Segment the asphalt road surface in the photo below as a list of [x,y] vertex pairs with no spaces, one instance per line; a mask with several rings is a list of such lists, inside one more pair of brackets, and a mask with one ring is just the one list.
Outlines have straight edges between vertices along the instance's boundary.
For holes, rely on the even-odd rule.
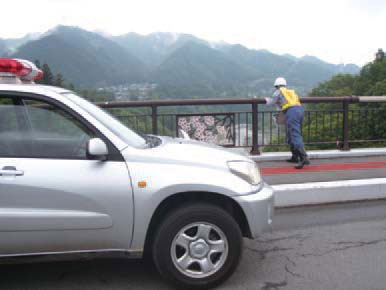
[[[245,240],[244,256],[235,274],[218,289],[302,290],[323,289],[349,289],[353,290],[386,289],[386,201],[358,203],[331,206],[288,209],[277,211],[273,232],[265,234],[255,241]],[[23,289],[34,290],[83,290],[160,289],[172,289],[162,281],[150,263],[141,261],[99,260],[100,261],[69,262],[20,265],[4,265],[0,267],[0,289],[9,290]]]

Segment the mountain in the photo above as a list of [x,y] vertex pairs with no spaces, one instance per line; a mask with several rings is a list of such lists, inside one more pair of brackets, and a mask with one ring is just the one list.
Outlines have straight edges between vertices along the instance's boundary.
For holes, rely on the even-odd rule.
[[338,64],[337,66],[336,64],[336,68],[335,72],[337,73],[344,74],[355,74],[355,75],[359,73],[361,68],[354,64]]
[[322,65],[328,64],[327,63],[318,58],[314,56],[304,55],[306,56],[301,57],[300,60],[303,61],[310,63]]
[[[300,58],[290,55],[280,55],[274,54],[266,50],[260,50],[248,49],[241,45],[223,45],[221,49],[228,57],[234,60],[238,63],[255,71],[255,80],[254,84],[257,92],[272,87],[272,83],[275,77],[282,76],[286,78],[289,84],[299,90],[303,94],[314,87],[320,82],[328,79],[332,76],[338,73],[358,73],[359,67],[352,65],[338,65],[330,64],[312,56],[307,56]],[[268,87],[268,82],[270,83]]]
[[123,35],[110,38],[121,45],[129,53],[135,56],[143,62],[147,64],[150,68],[154,68],[158,65],[173,52],[184,45],[188,42],[194,42],[208,45],[207,41],[201,40],[190,34],[182,34],[160,32],[156,33],[152,33],[144,36],[136,33],[130,33]]
[[0,56],[2,56],[3,57],[13,53],[15,51],[21,46],[24,44],[37,39],[43,34],[39,33],[29,33],[24,36],[25,37],[16,38],[0,39]]
[[13,38],[3,39],[8,51],[13,52],[21,46],[28,42],[38,39],[42,34],[43,33],[29,33],[24,36],[19,38]]
[[115,42],[96,33],[91,32],[75,27],[58,26],[53,30],[37,40],[31,41],[21,46],[12,56],[32,60],[38,60],[42,63],[48,63],[54,72],[61,72],[67,81],[76,85],[91,86],[103,86],[134,82],[143,82],[146,78],[146,69],[144,64],[138,59],[131,55]]
[[249,49],[239,44],[234,45],[223,42],[211,43],[189,34],[181,34],[162,32],[143,35],[132,33],[116,36],[91,32],[75,27],[59,26],[42,34],[30,35],[16,41],[0,40],[0,53],[3,54],[11,49],[16,49],[11,56],[28,59],[32,61],[37,59],[42,63],[48,63],[54,73],[61,72],[68,83],[86,87],[105,87],[122,84],[150,82],[158,84],[160,90],[155,93],[162,97],[223,96],[237,96],[266,95],[271,93],[273,80],[278,76],[286,77],[290,86],[298,90],[303,96],[319,83],[338,73],[348,73],[355,74],[360,71],[357,65],[330,64],[312,56],[297,57],[290,55],[278,55],[265,50]]
[[297,61],[298,59],[298,58],[290,54],[284,54],[281,56],[286,57],[294,61]]
[[224,83],[245,82],[252,79],[252,75],[248,70],[219,52],[205,45],[193,42],[189,42],[177,49],[163,61],[153,74],[153,78],[159,82],[165,84],[179,83],[184,85],[191,84],[207,84],[220,85]]
[[240,85],[249,81],[253,80],[253,72],[230,59],[220,52],[206,45],[197,42],[191,41],[177,49],[166,58],[156,69],[151,76],[154,81],[164,87],[166,86],[170,87],[179,88],[178,96],[186,96],[186,93],[193,95],[200,95],[204,90],[207,96],[211,90],[219,91],[229,89],[236,85]]
[[314,56],[312,56],[306,55],[299,59],[302,61],[317,65],[322,66],[325,68],[334,72],[334,74],[340,73],[357,74],[359,73],[360,69],[359,67],[353,64],[339,64],[337,65],[328,63]]
[[8,52],[8,48],[6,42],[2,39],[0,39],[0,56],[3,57],[8,54],[9,50]]
[[256,78],[269,78],[277,76],[278,73],[284,71],[293,62],[288,59],[278,55],[269,52],[265,50],[257,50],[249,49],[241,45],[237,44],[238,45],[229,45],[221,47],[221,51],[228,56],[228,58],[235,60],[239,64],[249,67],[255,71]]

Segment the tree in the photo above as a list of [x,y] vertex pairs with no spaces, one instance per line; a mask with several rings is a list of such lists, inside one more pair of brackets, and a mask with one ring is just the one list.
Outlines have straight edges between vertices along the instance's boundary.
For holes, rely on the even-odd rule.
[[43,84],[48,85],[53,85],[54,83],[54,77],[48,64],[44,63],[42,67],[43,75],[42,79],[41,79]]
[[58,73],[55,78],[54,82],[54,86],[60,87],[64,87],[64,81],[63,77],[61,73]]
[[40,79],[35,82],[39,84],[50,85],[66,88],[67,87],[71,90],[75,91],[75,88],[73,84],[66,85],[63,75],[61,73],[57,73],[55,76],[50,67],[47,63],[44,63],[41,67],[41,62],[38,60],[33,61],[38,69],[42,70],[43,75],[41,79]]
[[[385,60],[372,62],[363,67],[358,76],[346,75],[338,75],[325,82],[322,83],[311,91],[310,96],[349,96],[353,95],[360,96],[379,96],[386,95],[386,58]],[[350,139],[363,140],[367,140],[386,139],[386,103],[380,103],[379,104],[373,103],[367,104],[362,102],[361,104],[350,104],[349,125],[350,129]],[[304,127],[305,132],[311,131],[311,141],[337,141],[337,135],[339,139],[342,128],[342,105],[338,103],[327,103],[314,105],[308,107],[317,110],[335,110],[335,112],[326,116],[329,126],[320,126],[325,120],[322,114],[318,116],[312,115]],[[364,144],[369,147],[369,142]],[[377,145],[385,145],[379,143]]]
[[68,89],[72,91],[75,91],[76,89],[73,83],[71,83],[68,85]]
[[349,74],[340,74],[335,76],[334,76],[328,81],[322,83],[311,91],[310,96],[351,96],[353,93],[353,87],[357,77]]
[[42,70],[43,74],[42,78],[36,81],[36,83],[40,84],[49,85],[54,85],[54,77],[48,64],[44,63],[42,67],[39,60],[35,60],[35,64],[37,67],[38,68]]
[[380,90],[381,83],[386,80],[386,59],[381,61],[377,61],[370,63],[363,67],[358,78],[357,79],[354,86],[354,93],[357,95],[363,95],[367,96],[376,95],[386,95],[386,90]]
[[377,82],[373,88],[372,89],[371,94],[377,96],[385,96],[386,94],[386,79],[385,79],[382,81]]
[[39,60],[35,60],[35,62],[34,62],[37,68],[40,69],[41,69],[41,65]]

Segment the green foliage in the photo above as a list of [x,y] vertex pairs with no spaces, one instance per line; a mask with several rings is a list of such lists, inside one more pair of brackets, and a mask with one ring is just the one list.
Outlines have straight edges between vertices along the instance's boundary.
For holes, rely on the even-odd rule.
[[49,85],[60,87],[66,87],[65,82],[61,73],[56,74],[56,77],[52,72],[50,66],[46,63],[44,63],[42,67],[41,64],[39,60],[35,60],[35,64],[38,68],[42,70],[43,74],[42,78],[36,81],[36,83],[40,84]]
[[43,77],[41,79],[41,83],[44,84],[49,85],[53,85],[54,81],[54,77],[48,64],[45,63],[42,67],[43,75]]
[[386,95],[386,89],[385,85],[386,77],[386,58],[382,61],[377,61],[367,64],[361,71],[354,85],[354,91],[355,95],[371,96],[378,95]]
[[[375,61],[364,66],[358,76],[346,75],[339,75],[335,76],[330,80],[322,83],[311,91],[310,96],[349,96],[353,95],[362,96],[386,96],[386,60],[382,61]],[[350,140],[369,140],[386,139],[386,103],[380,103],[378,104],[350,104],[349,108],[350,112],[349,117]],[[314,116],[306,124],[304,130],[314,132],[313,134],[320,136],[318,141],[336,141],[341,138],[343,113],[342,112],[342,104],[338,103],[331,103],[329,104],[319,104],[307,107],[310,109],[321,110],[337,110],[340,112],[335,112],[331,121],[332,127],[336,129],[335,133],[331,132],[330,128],[317,128],[317,124],[322,124],[322,120]],[[354,147],[384,145],[384,143],[366,143],[360,144],[354,143],[349,146]],[[320,148],[327,146],[318,146]]]
[[61,87],[65,86],[64,85],[64,81],[63,77],[61,73],[58,73],[55,78],[54,83],[53,81],[54,86]]
[[386,58],[382,61],[375,61],[368,64],[362,68],[359,75],[355,76],[346,74],[344,75],[336,75],[329,80],[322,83],[311,91],[310,96],[349,96],[353,95],[362,96],[373,96],[377,95],[379,96],[386,95]]
[[376,82],[371,91],[372,95],[378,96],[382,96],[386,95],[386,79],[381,81]]
[[351,96],[353,93],[353,89],[354,83],[357,77],[352,75],[346,74],[340,74],[335,76],[334,76],[328,81],[322,83],[311,91],[310,96]]

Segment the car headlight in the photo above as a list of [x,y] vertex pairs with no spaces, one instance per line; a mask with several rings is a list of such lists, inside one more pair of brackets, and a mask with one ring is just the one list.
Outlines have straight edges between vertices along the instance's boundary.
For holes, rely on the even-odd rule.
[[231,172],[249,183],[253,185],[258,185],[261,181],[261,177],[259,169],[256,163],[252,162],[244,161],[230,161],[228,162],[227,163],[229,168]]

